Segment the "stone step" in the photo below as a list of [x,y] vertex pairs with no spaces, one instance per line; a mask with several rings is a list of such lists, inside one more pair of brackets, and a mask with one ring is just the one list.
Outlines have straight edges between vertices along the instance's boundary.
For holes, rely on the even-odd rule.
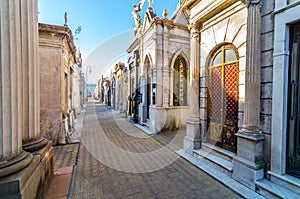
[[221,157],[222,158],[232,162],[233,158],[237,155],[234,153],[229,151],[216,146],[209,143],[202,143],[201,148],[204,150],[209,151],[209,152]]
[[222,157],[213,153],[210,152],[212,151],[203,150],[205,149],[202,149],[198,150],[194,150],[194,156],[195,156],[202,159],[206,160],[209,164],[213,166],[217,169],[221,171],[226,174],[226,175],[231,177],[233,169],[232,170],[233,166],[232,161],[227,160],[226,158],[222,158]]
[[149,128],[149,126],[150,126],[148,121],[146,122],[142,122],[142,126],[145,126]]
[[287,174],[283,175],[279,175],[273,172],[269,171],[268,170],[268,174],[270,175],[270,181],[273,182],[273,183],[285,188],[300,195],[300,179]]
[[280,198],[289,199],[300,198],[300,195],[285,188],[270,181],[266,179],[262,179],[256,182],[256,192],[267,198]]

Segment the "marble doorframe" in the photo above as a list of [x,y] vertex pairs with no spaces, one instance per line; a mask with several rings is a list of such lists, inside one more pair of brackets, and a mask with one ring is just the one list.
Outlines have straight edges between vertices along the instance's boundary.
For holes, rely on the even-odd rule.
[[271,158],[271,169],[268,173],[272,175],[282,175],[286,174],[286,164],[287,156],[286,152],[287,146],[287,118],[288,96],[288,79],[289,59],[290,53],[289,49],[290,41],[290,25],[300,20],[299,14],[300,6],[300,2],[288,5],[287,2],[280,2],[276,1],[276,7],[274,13],[275,28],[274,32],[274,48],[273,61],[274,65],[273,72],[273,93],[272,108],[273,106],[272,115],[272,121]]

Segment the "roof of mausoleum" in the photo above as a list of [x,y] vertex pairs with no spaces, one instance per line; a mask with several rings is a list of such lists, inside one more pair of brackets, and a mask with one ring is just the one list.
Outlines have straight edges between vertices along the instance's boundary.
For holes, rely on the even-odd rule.
[[64,40],[67,44],[70,51],[76,62],[80,60],[75,56],[79,56],[76,53],[77,50],[75,44],[74,45],[74,40],[72,32],[68,27],[69,26],[62,26],[47,24],[40,23],[38,24],[39,30],[40,43],[45,43],[48,45],[52,45],[53,47],[57,45],[54,38],[59,38],[59,41],[61,41],[61,44],[59,45],[63,46],[63,45]]
[[[127,52],[130,53],[134,51],[140,44],[142,38],[152,30],[155,26],[160,25],[163,27],[167,27],[169,29],[177,29],[187,31],[189,31],[188,26],[189,22],[188,21],[188,16],[185,10],[179,4],[176,10],[168,20],[166,17],[160,18],[156,15],[153,14],[151,10],[149,12],[149,10],[144,13],[144,18],[143,25],[138,29],[134,31],[129,43],[129,47],[127,48]],[[151,33],[155,35],[155,32]]]

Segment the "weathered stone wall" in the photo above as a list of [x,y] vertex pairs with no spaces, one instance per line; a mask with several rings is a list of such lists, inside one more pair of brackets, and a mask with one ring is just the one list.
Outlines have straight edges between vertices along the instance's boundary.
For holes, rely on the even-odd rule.
[[60,78],[62,62],[62,54],[61,49],[44,46],[40,45],[39,51],[40,65],[40,70],[41,92],[41,96],[40,100],[41,108],[40,115],[41,113],[41,131],[43,135],[55,144],[58,138],[58,134],[62,132],[62,121],[61,98],[61,83],[60,85],[61,80]]
[[41,130],[45,137],[51,140],[53,144],[61,143],[65,143],[67,134],[71,134],[74,123],[72,108],[73,105],[71,100],[74,93],[72,93],[73,89],[71,83],[71,76],[74,75],[74,64],[76,64],[76,49],[73,42],[72,34],[69,28],[62,26],[57,26],[45,24],[39,24],[39,31],[40,65],[41,97],[40,101],[41,105]]

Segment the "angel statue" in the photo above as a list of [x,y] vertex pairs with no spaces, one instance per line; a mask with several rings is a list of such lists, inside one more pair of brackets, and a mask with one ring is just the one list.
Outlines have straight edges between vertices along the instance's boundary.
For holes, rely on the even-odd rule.
[[135,29],[139,28],[142,24],[142,21],[140,16],[139,13],[141,11],[144,4],[146,0],[143,0],[139,2],[138,5],[134,4],[133,5],[133,10],[132,15],[133,13],[133,18],[135,21]]

